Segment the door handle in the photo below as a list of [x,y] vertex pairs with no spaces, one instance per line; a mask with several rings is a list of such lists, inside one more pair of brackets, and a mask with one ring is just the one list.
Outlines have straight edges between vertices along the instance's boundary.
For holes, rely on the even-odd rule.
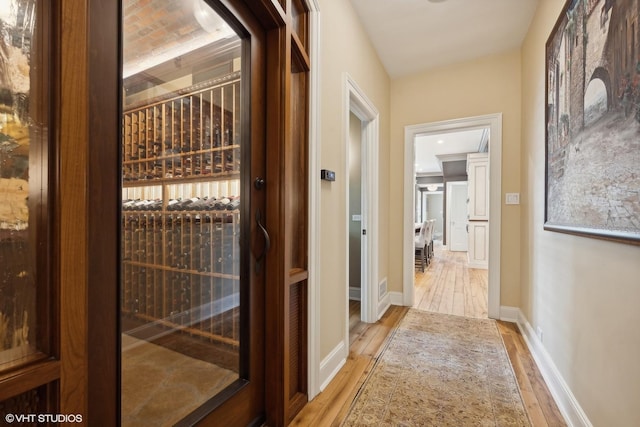
[[258,227],[262,233],[264,237],[265,241],[264,249],[260,255],[256,257],[256,273],[260,274],[262,270],[262,263],[265,257],[271,246],[270,237],[262,221],[262,215],[260,209],[256,209],[256,223]]

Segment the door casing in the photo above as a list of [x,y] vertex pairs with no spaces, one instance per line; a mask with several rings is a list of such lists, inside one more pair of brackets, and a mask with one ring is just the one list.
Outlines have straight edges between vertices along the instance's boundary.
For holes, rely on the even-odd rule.
[[[376,322],[390,305],[388,293],[381,296],[378,291],[378,207],[378,177],[377,173],[378,165],[379,116],[377,109],[352,77],[347,73],[343,73],[343,85],[345,89],[343,124],[343,139],[346,152],[345,159],[345,171],[348,171],[350,162],[348,150],[350,113],[352,113],[362,122],[361,143],[361,156],[362,160],[361,183],[362,196],[361,201],[361,228],[367,232],[362,234],[361,253],[361,321],[369,323]],[[349,280],[347,267],[345,281],[345,331],[344,336],[345,350],[348,354],[349,331],[348,312]],[[345,220],[349,222],[349,186],[348,179],[346,185]],[[345,237],[345,254],[349,252],[349,240],[348,233]]]
[[486,115],[462,118],[404,126],[404,162],[403,209],[404,213],[403,222],[403,301],[405,306],[412,306],[414,302],[413,240],[415,231],[413,219],[415,202],[415,164],[414,141],[416,136],[424,134],[434,134],[460,130],[490,128],[489,160],[491,165],[490,176],[490,218],[489,233],[490,245],[489,249],[488,296],[488,314],[490,318],[500,319],[500,295],[501,281],[500,274],[501,252],[501,202],[502,154],[502,113],[495,113]]

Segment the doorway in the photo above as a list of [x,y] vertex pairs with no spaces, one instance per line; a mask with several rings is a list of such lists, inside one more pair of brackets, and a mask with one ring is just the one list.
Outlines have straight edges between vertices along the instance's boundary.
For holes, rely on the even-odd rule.
[[[260,258],[253,262],[251,248],[263,246],[264,237],[253,225],[264,231],[264,214],[267,205],[264,185],[257,184],[265,175],[265,135],[252,131],[265,115],[265,105],[250,100],[265,91],[266,74],[251,66],[254,61],[262,62],[266,51],[250,48],[264,44],[265,38],[260,26],[240,22],[241,15],[216,2],[166,0],[155,5],[155,17],[162,16],[166,22],[143,33],[138,28],[146,9],[123,2],[122,49],[122,210],[120,303],[121,349],[121,425],[189,425],[212,416],[219,422],[250,423],[263,417],[265,411],[264,336],[265,278]],[[176,26],[175,34],[166,33],[167,26]]]
[[[218,0],[176,0],[107,2],[92,0],[80,2],[20,2],[16,22],[36,28],[18,27],[25,50],[16,49],[23,73],[31,67],[30,109],[22,93],[15,100],[17,109],[39,123],[29,140],[37,161],[30,176],[50,185],[31,186],[42,194],[28,199],[37,209],[28,224],[40,244],[36,277],[29,268],[18,279],[41,283],[37,319],[29,310],[28,321],[35,319],[37,328],[30,328],[29,341],[37,346],[37,354],[9,363],[11,374],[0,400],[17,398],[11,405],[78,415],[86,424],[121,425],[121,347],[135,351],[147,345],[128,342],[181,334],[188,338],[222,342],[230,348],[228,365],[237,370],[233,383],[175,423],[190,426],[202,419],[222,425],[245,425],[266,418],[269,425],[286,425],[306,400],[306,352],[306,272],[299,267],[292,276],[290,265],[307,252],[289,242],[306,246],[307,224],[307,176],[306,151],[309,57],[303,34],[308,28],[306,2],[294,2],[291,8],[268,9],[277,3]],[[144,38],[176,18],[190,29],[163,28],[178,38],[192,31],[236,35],[239,40],[226,39],[228,50],[205,48],[202,59],[215,50],[214,60],[196,67],[189,54],[164,57],[164,64],[175,71],[189,69],[187,76],[131,71],[129,66],[139,58],[141,67],[161,65],[145,63],[137,54],[123,59],[123,13],[139,10],[140,27],[130,33]],[[201,23],[195,15],[195,5],[216,11],[218,19]],[[192,320],[220,317],[227,327],[212,331]],[[127,316],[152,326],[142,331],[120,321],[125,309]],[[299,219],[295,230],[286,230],[276,222],[291,215]],[[228,209],[193,209],[207,198]],[[187,309],[209,297],[208,290],[220,291],[204,308]],[[156,89],[157,99],[138,98],[139,105],[131,96]],[[155,379],[157,364],[149,363],[143,380]],[[204,46],[183,41],[170,44],[195,50]],[[182,205],[186,210],[169,209],[170,201],[179,197]],[[297,293],[277,293],[293,280]],[[121,327],[141,334],[123,340]],[[258,179],[269,172],[268,192]],[[222,22],[232,27],[231,33],[212,25]],[[293,157],[288,145],[293,139],[299,152]],[[123,210],[123,196],[137,199]],[[185,398],[178,386],[169,397]],[[289,186],[295,172],[297,180],[298,188]],[[197,381],[201,370],[186,375]],[[15,161],[18,175],[25,160]],[[236,114],[239,103],[250,110]],[[199,262],[217,250],[209,263]],[[268,229],[274,242],[269,251]],[[143,425],[158,425],[151,419]]]
[[[360,202],[361,214],[355,218],[360,221],[361,250],[360,255],[360,279],[361,289],[360,293],[361,307],[360,317],[363,322],[372,323],[378,320],[382,313],[389,305],[389,296],[387,292],[381,292],[378,285],[378,275],[377,266],[378,252],[377,248],[378,236],[378,177],[376,173],[378,162],[378,143],[379,113],[373,104],[350,76],[344,73],[345,97],[344,104],[345,108],[344,125],[345,131],[344,140],[347,147],[351,138],[351,123],[355,134],[359,132],[359,152],[361,158],[360,185]],[[349,294],[350,272],[351,268],[347,268],[345,283],[345,313],[344,348],[349,349]],[[346,209],[345,216],[347,223],[347,230],[351,229],[352,218],[350,211],[350,185],[348,181],[346,195]],[[347,149],[345,171],[351,170],[351,153]],[[349,254],[351,237],[348,232],[346,243],[346,253]]]
[[[366,279],[366,271],[363,272],[362,253],[362,246],[364,242],[362,232],[362,209],[363,203],[362,180],[362,122],[355,114],[351,112],[349,118],[349,221],[349,249],[348,256],[349,262],[348,266],[349,272],[349,301],[361,301],[362,285],[363,274]],[[355,312],[351,308],[349,312]],[[353,314],[349,319],[353,319]],[[350,320],[350,325],[353,321],[354,320]],[[361,313],[359,317],[361,319]]]
[[[404,243],[403,272],[403,305],[414,306],[414,275],[412,259],[413,253],[413,239],[415,231],[415,225],[413,215],[415,203],[415,153],[414,140],[421,135],[435,135],[444,133],[476,129],[489,129],[491,140],[489,146],[489,160],[491,164],[490,177],[490,196],[489,205],[491,220],[489,224],[489,261],[488,284],[488,314],[490,318],[500,318],[500,238],[501,176],[502,128],[502,114],[496,114],[414,125],[405,127],[405,165],[412,165],[404,170],[404,214],[403,239]],[[445,229],[445,240],[447,234]]]

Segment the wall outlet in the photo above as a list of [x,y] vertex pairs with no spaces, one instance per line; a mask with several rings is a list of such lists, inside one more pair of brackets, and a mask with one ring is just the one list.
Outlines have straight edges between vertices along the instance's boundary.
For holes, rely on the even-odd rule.
[[541,342],[543,341],[543,332],[540,326],[539,326],[537,327],[536,328],[536,334]]
[[505,196],[505,204],[510,205],[518,205],[519,203],[519,198],[520,194],[518,193],[506,193]]

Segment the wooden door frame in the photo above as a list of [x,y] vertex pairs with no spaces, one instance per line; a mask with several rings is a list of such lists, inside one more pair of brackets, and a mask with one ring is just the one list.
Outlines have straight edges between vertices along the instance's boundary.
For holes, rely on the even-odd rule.
[[[28,313],[31,330],[27,332],[29,344],[35,347],[25,355],[5,362],[0,370],[0,400],[3,404],[3,415],[13,414],[19,415],[16,410],[28,410],[51,413],[59,412],[59,387],[61,371],[60,352],[60,310],[59,249],[59,230],[55,221],[59,216],[58,204],[54,202],[59,194],[58,163],[59,153],[56,136],[59,130],[56,112],[60,109],[60,62],[55,53],[61,39],[59,16],[60,3],[53,1],[37,3],[34,9],[29,11],[35,19],[31,35],[30,78],[27,96],[29,118],[28,175],[28,251],[11,256],[27,257],[27,279],[32,281],[34,288],[24,290],[28,293],[33,292],[35,312]],[[4,258],[3,262],[13,262]]]
[[58,51],[60,55],[60,86],[59,131],[56,137],[59,154],[59,216],[60,262],[59,266],[61,323],[60,344],[61,350],[60,413],[82,414],[84,419],[99,419],[106,424],[116,425],[119,405],[119,386],[118,382],[119,360],[112,352],[118,347],[118,265],[119,205],[108,202],[119,199],[119,138],[120,96],[117,86],[120,74],[118,36],[120,13],[119,2],[103,2],[99,0],[86,0],[74,2],[60,2],[61,39]]
[[[120,411],[119,276],[120,250],[116,236],[120,236],[120,206],[113,200],[120,200],[120,127],[121,108],[120,79],[120,2],[104,2],[100,0],[62,1],[58,17],[62,29],[60,38],[59,131],[56,136],[59,152],[59,211],[60,262],[57,270],[61,284],[60,308],[61,314],[60,345],[61,349],[60,412],[81,414],[87,422],[98,419],[105,424],[118,425]],[[265,30],[267,55],[266,61],[268,96],[262,101],[270,105],[266,126],[266,137],[272,161],[266,173],[271,203],[267,205],[267,228],[275,232],[285,229],[280,213],[285,206],[283,190],[287,179],[279,167],[289,127],[291,55],[291,1],[287,1],[286,12],[278,0],[239,0],[221,0],[225,6],[252,11]],[[276,237],[265,267],[273,284],[266,286],[268,312],[265,319],[269,332],[262,343],[270,349],[265,362],[269,371],[266,408],[273,425],[285,425],[293,410],[287,396],[286,366],[288,342],[284,300],[277,284],[282,283],[290,273],[282,268],[286,250]]]
[[[116,204],[103,210],[102,200],[111,200],[119,195],[118,188],[119,171],[107,167],[118,162],[119,118],[119,91],[109,92],[103,82],[116,81],[119,75],[118,54],[118,37],[113,37],[119,20],[118,3],[95,0],[51,1],[51,51],[45,61],[51,61],[52,79],[50,93],[41,94],[52,99],[51,123],[46,132],[51,141],[51,182],[46,190],[54,193],[47,208],[52,214],[51,276],[53,288],[37,297],[52,303],[52,316],[40,312],[39,322],[52,322],[51,358],[14,373],[8,378],[9,388],[3,383],[3,390],[19,393],[43,385],[47,386],[47,402],[43,403],[50,413],[81,415],[84,421],[90,416],[108,425],[116,425],[117,403],[116,399],[118,362],[110,351],[117,346],[117,310],[118,250],[119,208]],[[105,49],[98,51],[90,48],[98,44]],[[33,170],[34,175],[42,171]]]
[[[241,260],[241,272],[251,278],[251,283],[245,283],[240,286],[251,286],[251,292],[241,293],[241,305],[247,309],[241,310],[241,338],[244,351],[240,352],[240,378],[227,388],[180,421],[177,425],[254,425],[264,421],[265,395],[265,358],[271,357],[265,350],[265,304],[264,269],[257,269],[255,259],[265,250],[264,244],[258,242],[262,235],[256,224],[257,211],[265,206],[265,192],[254,187],[254,178],[264,177],[266,172],[265,150],[252,149],[250,153],[243,152],[242,163],[248,167],[242,169],[242,195],[251,195],[251,203],[241,203],[241,215],[248,219],[242,222],[241,236],[250,236],[241,238],[241,245],[250,241],[248,262]],[[267,101],[265,96],[266,76],[266,37],[257,37],[256,31],[264,31],[264,26],[243,1],[215,0],[221,4],[225,10],[214,9],[229,22],[233,20],[246,31],[251,38],[251,44],[243,43],[243,58],[248,58],[248,64],[243,64],[243,73],[247,73],[249,93],[244,93],[242,101],[249,113],[243,128],[250,132],[252,147],[267,144],[265,134]],[[250,351],[256,347],[261,347],[261,352]],[[245,321],[249,326],[242,326]]]
[[[120,332],[119,303],[120,251],[119,242],[120,228],[121,173],[119,169],[104,166],[119,164],[122,108],[121,79],[121,3],[97,0],[55,1],[55,46],[52,57],[55,62],[54,98],[56,102],[52,127],[55,153],[55,216],[57,222],[53,231],[55,261],[53,279],[58,287],[48,295],[58,305],[52,310],[59,315],[59,331],[54,331],[53,356],[60,359],[49,361],[41,368],[29,370],[29,374],[42,376],[38,381],[20,384],[21,389],[58,380],[52,393],[59,401],[48,407],[61,413],[81,415],[86,423],[99,421],[113,426],[120,423]],[[287,131],[290,119],[291,42],[301,43],[292,32],[292,0],[220,0],[229,8],[253,12],[265,30],[267,39],[270,97],[256,101],[268,103],[276,121],[264,124],[257,132],[266,131],[267,144],[278,155],[282,155],[288,139]],[[281,300],[265,314],[265,323],[275,327],[267,338],[276,350],[266,354],[266,364],[270,367],[269,402],[273,425],[284,425],[307,396],[301,393],[294,402],[288,394],[286,361],[289,342],[286,336],[286,304]],[[278,228],[283,206],[283,188],[286,184],[279,175],[281,157],[275,156],[269,172],[275,178],[268,194],[277,201],[277,208],[267,213],[269,222]],[[273,252],[266,271],[274,274],[276,285],[283,277],[280,249]],[[316,88],[318,80],[314,75],[308,84]],[[305,340],[302,359],[308,360]],[[275,296],[279,296],[276,286],[271,286]],[[263,340],[253,344],[266,345]]]
[[[267,15],[275,17],[272,28],[267,33],[267,49],[270,54],[267,61],[267,98],[273,101],[267,113],[267,185],[270,194],[267,203],[266,227],[271,235],[271,247],[266,259],[266,271],[268,279],[266,286],[266,325],[267,348],[274,349],[274,355],[266,360],[267,390],[266,394],[267,424],[274,426],[287,425],[308,400],[309,350],[307,338],[309,334],[309,314],[307,309],[314,290],[309,288],[309,249],[312,244],[309,229],[309,210],[314,196],[313,181],[308,176],[308,169],[314,167],[308,156],[314,149],[309,145],[301,148],[296,144],[308,144],[311,136],[308,130],[309,118],[302,124],[293,120],[293,115],[301,106],[299,99],[293,100],[294,88],[292,73],[309,73],[310,60],[307,51],[309,46],[303,42],[304,34],[296,34],[293,29],[294,19],[292,1],[262,0],[267,6]],[[306,250],[304,265],[293,265],[292,255],[301,249],[290,239],[299,229],[293,230],[293,222],[300,220],[292,213],[297,202],[301,208],[295,215],[301,214],[306,221],[304,233],[297,236]],[[302,167],[306,175],[300,178],[290,164],[295,152],[305,153],[306,166]],[[306,197],[302,198],[293,193],[293,182],[300,179],[307,180]],[[305,99],[307,103],[315,83],[311,74],[304,79]],[[299,142],[290,134],[306,124],[307,129]],[[312,9],[307,1],[303,3],[307,17]],[[308,28],[308,22],[300,27],[303,32]],[[291,329],[297,330],[298,336],[292,336]],[[301,108],[311,109],[310,102]],[[298,322],[296,329],[292,323],[292,319]],[[298,371],[293,371],[292,365],[297,365]]]
[[[120,200],[119,142],[121,109],[120,77],[120,2],[104,2],[100,0],[81,0],[72,2],[61,2],[58,19],[62,28],[58,50],[60,54],[59,113],[60,128],[57,135],[59,163],[59,215],[60,261],[57,270],[60,279],[61,347],[60,413],[81,414],[86,421],[99,420],[106,425],[118,425],[120,409],[120,370],[118,292],[120,253],[116,236],[120,236],[120,206],[113,200]],[[287,77],[285,71],[290,64],[290,52],[282,42],[289,24],[279,3],[267,0],[246,3],[267,31],[267,66],[275,96],[281,102],[274,110],[281,114],[286,111]],[[287,123],[279,119],[269,125],[266,138],[276,147],[283,138]],[[266,359],[283,360],[283,347],[276,347],[274,337],[264,344],[274,349]],[[282,411],[284,396],[273,393],[271,410]],[[241,0],[223,0],[223,5],[248,9]],[[278,218],[273,211],[268,217]]]

